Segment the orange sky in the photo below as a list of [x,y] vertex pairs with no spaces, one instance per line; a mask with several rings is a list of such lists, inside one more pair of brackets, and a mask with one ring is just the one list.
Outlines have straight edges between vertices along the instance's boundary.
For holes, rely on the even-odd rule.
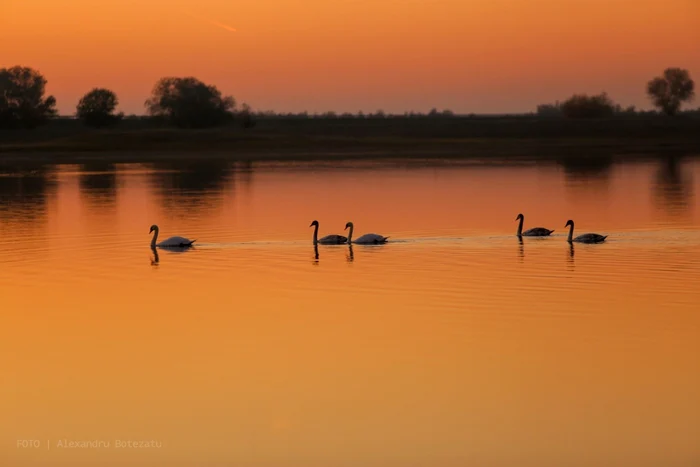
[[258,109],[285,111],[426,111],[433,107],[448,108],[458,112],[493,113],[531,111],[539,103],[565,98],[574,92],[607,92],[620,104],[649,107],[643,91],[645,82],[668,66],[684,67],[700,80],[700,0],[427,0],[258,0],[252,1],[192,0],[0,0],[0,67],[21,64],[39,69],[49,79],[49,91],[57,97],[60,113],[72,114],[79,97],[94,86],[108,87],[118,93],[124,113],[142,113],[144,102],[158,77],[194,75]]

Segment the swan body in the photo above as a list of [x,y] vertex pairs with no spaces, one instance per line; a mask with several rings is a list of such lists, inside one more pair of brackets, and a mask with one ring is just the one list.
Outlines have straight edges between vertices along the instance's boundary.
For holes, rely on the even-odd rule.
[[314,245],[319,244],[343,244],[347,243],[348,238],[341,235],[333,235],[335,234],[325,236],[319,239],[318,234],[319,224],[317,220],[314,220],[310,225],[310,227],[315,226],[313,237],[313,241]]
[[152,248],[158,247],[163,248],[186,248],[191,247],[196,240],[190,240],[184,237],[178,236],[174,236],[166,239],[159,243],[157,243],[157,239],[159,234],[159,227],[155,224],[150,227],[149,233],[155,232],[152,239],[151,244]]
[[370,233],[361,236],[352,242],[356,244],[382,244],[387,242],[388,238],[377,234]]
[[574,242],[591,244],[604,242],[607,237],[599,234],[593,233],[589,233],[583,234],[573,238],[574,223],[572,220],[568,220],[565,227],[569,227],[570,225],[570,230],[567,241],[570,243]]
[[352,222],[348,222],[345,227],[346,230],[349,229],[348,242],[350,244],[354,243],[357,244],[383,244],[387,242],[389,237],[384,237],[384,236],[372,233],[365,234],[354,240],[352,238],[354,227]]
[[524,220],[523,214],[519,214],[515,219],[520,221],[516,235],[519,237],[524,236],[549,236],[555,230],[551,230],[541,227],[537,227],[529,229],[524,232],[522,231]]

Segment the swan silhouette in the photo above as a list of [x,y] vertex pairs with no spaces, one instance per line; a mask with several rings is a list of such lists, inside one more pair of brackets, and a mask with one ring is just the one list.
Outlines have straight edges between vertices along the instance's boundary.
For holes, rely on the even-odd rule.
[[319,224],[317,220],[315,220],[309,225],[315,227],[313,237],[313,241],[314,245],[319,244],[342,244],[346,243],[348,239],[341,235],[336,235],[334,234],[328,235],[319,239],[318,236]]
[[159,227],[155,224],[150,227],[149,234],[152,232],[155,232],[152,239],[151,244],[151,248],[159,247],[160,248],[187,248],[191,247],[196,240],[190,240],[186,238],[178,236],[174,236],[166,239],[159,243],[157,243],[157,239],[159,234]]
[[520,220],[516,236],[520,237],[523,236],[549,236],[555,230],[551,230],[541,227],[537,227],[529,229],[524,232],[522,231],[524,220],[524,216],[522,213],[517,216],[515,220]]
[[583,243],[587,243],[591,244],[604,242],[607,237],[599,234],[593,233],[588,233],[580,235],[573,239],[574,221],[569,219],[564,227],[570,227],[570,231],[567,240],[570,243],[574,242]]
[[352,238],[354,228],[354,224],[351,222],[347,222],[345,229],[346,231],[349,227],[348,243],[351,244],[353,243],[358,244],[381,244],[386,243],[389,237],[384,237],[384,236],[372,233],[365,234],[353,241]]

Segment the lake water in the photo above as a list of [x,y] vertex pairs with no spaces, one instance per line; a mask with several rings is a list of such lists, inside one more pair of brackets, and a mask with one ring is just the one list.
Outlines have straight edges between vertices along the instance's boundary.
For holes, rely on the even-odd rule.
[[[64,165],[7,170],[0,174],[0,463],[4,466],[463,466],[700,466],[700,231],[700,160],[685,158],[576,166],[548,163],[487,164],[456,162],[183,163]],[[384,246],[311,246],[313,219],[320,221],[320,234],[341,233],[347,220],[354,222],[357,235],[371,231],[392,237]],[[159,224],[162,238],[179,235],[197,239],[197,247],[187,252],[150,251],[149,226]],[[606,244],[568,246],[564,224],[574,218],[577,232],[609,234]],[[556,230],[551,238],[517,240],[515,216],[525,213],[525,228],[541,226]],[[124,447],[126,442],[152,441],[152,447]]]

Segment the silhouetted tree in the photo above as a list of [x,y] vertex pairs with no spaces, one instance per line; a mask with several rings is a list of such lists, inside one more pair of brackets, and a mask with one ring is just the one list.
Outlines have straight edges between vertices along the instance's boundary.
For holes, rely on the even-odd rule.
[[614,112],[615,106],[606,93],[601,93],[600,95],[590,96],[583,94],[573,96],[561,104],[561,110],[564,116],[571,118],[598,118],[611,116]]
[[29,67],[16,66],[11,68],[0,68],[0,128],[16,128],[21,127],[32,128],[46,122],[46,120],[56,114],[56,99],[52,96],[44,97],[47,80],[40,73]]
[[253,128],[257,124],[253,117],[251,109],[249,105],[245,103],[243,103],[240,110],[239,115],[241,122],[241,126],[245,129]]
[[676,114],[680,108],[683,102],[687,102],[692,100],[694,96],[694,83],[690,76],[688,70],[677,68],[669,68],[664,71],[663,76],[657,77],[647,83],[647,92],[654,104],[658,108],[668,115],[672,116]]
[[538,116],[545,117],[562,117],[562,112],[560,103],[557,101],[553,104],[542,104],[537,106],[536,112]]
[[98,127],[106,126],[114,123],[124,116],[121,114],[117,115],[113,113],[118,103],[118,99],[115,93],[107,89],[95,88],[86,94],[81,98],[77,107],[77,117],[81,119],[87,126]]
[[180,127],[196,128],[213,127],[232,120],[235,107],[235,100],[229,96],[222,96],[221,92],[214,86],[208,85],[193,77],[177,78],[168,77],[162,79],[157,82],[152,92],[152,96],[144,103],[150,115],[163,117],[171,123]]

